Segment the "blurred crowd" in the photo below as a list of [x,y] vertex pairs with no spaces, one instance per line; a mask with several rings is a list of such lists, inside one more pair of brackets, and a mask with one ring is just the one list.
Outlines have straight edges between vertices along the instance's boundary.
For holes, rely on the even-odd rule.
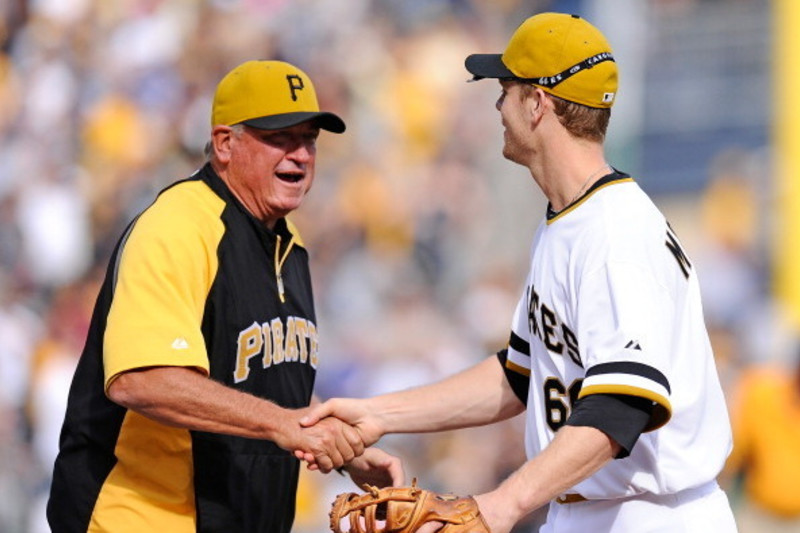
[[[535,11],[579,9],[581,1],[391,0],[114,0],[4,0],[0,8],[0,489],[0,532],[44,532],[43,512],[68,389],[110,251],[124,227],[166,184],[189,175],[203,163],[203,147],[209,135],[210,100],[217,81],[232,67],[247,59],[283,59],[301,66],[314,80],[322,106],[344,116],[349,128],[344,136],[321,136],[315,189],[293,217],[311,254],[321,342],[317,392],[321,397],[370,395],[424,383],[450,374],[503,347],[527,264],[529,241],[545,206],[530,177],[500,156],[502,134],[494,103],[500,92],[493,83],[467,85],[463,61],[468,53],[501,50],[516,25]],[[797,363],[794,335],[769,295],[769,251],[765,248],[770,196],[767,151],[731,148],[715,158],[703,193],[658,199],[697,265],[718,362],[733,407],[750,368]],[[469,494],[489,488],[523,460],[521,421],[514,419],[497,428],[418,436],[390,436],[381,445],[404,459],[408,476],[433,489]],[[344,477],[303,472],[295,530],[318,533],[326,528],[328,506],[336,493],[356,488]],[[738,457],[725,480],[735,504],[742,509],[752,504],[746,476],[752,456]],[[660,9],[690,9],[688,0],[661,0]],[[800,516],[797,498],[777,514]],[[787,390],[800,391],[800,380]]]

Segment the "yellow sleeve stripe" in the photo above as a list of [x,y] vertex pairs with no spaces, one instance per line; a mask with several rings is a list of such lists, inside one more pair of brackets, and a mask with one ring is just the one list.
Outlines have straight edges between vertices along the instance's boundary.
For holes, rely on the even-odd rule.
[[505,364],[506,368],[517,373],[525,376],[526,377],[530,377],[530,369],[524,367],[516,364],[509,359],[507,359]]
[[653,401],[655,405],[651,418],[644,431],[647,432],[660,428],[670,420],[672,412],[671,404],[668,398],[652,390],[644,388],[628,385],[621,385],[601,384],[585,386],[585,382],[578,397],[579,399],[593,394],[619,394],[644,398]]

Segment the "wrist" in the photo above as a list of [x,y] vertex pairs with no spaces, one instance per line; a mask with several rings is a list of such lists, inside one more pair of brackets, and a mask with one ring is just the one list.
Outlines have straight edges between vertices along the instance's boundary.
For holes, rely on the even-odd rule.
[[273,442],[285,450],[293,451],[301,441],[301,428],[298,421],[298,414],[292,410],[283,408],[266,401],[267,404],[265,412],[266,416],[260,417],[262,438]]
[[497,490],[490,492],[474,496],[480,512],[490,531],[495,532],[511,531],[516,523],[521,520],[524,514],[519,512],[518,506],[508,504],[515,502],[506,498]]
[[405,433],[409,430],[403,425],[402,404],[395,405],[390,396],[381,396],[363,400],[364,411],[369,414],[369,425],[372,432],[374,432],[377,439],[389,434]]

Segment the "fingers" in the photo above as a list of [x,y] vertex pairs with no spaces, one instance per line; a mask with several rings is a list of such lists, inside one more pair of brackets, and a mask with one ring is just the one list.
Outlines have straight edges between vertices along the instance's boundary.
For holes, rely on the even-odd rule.
[[389,465],[388,463],[387,470],[392,481],[392,486],[398,487],[403,486],[406,484],[404,471],[401,460],[398,458],[390,455]]
[[361,434],[358,429],[342,422],[343,433],[348,444],[353,453],[353,455],[347,459],[347,462],[351,461],[354,457],[358,457],[364,453],[366,446]]
[[323,473],[328,473],[335,468],[339,468],[336,465],[335,459],[331,457],[325,453],[318,453],[314,455],[314,460],[318,470]]
[[322,473],[328,473],[335,468],[341,467],[346,461],[351,459],[352,451],[346,443],[346,439],[338,432],[332,429],[330,423],[322,421],[313,428],[315,432],[325,432],[320,437],[315,445],[309,451],[314,457],[316,463]]
[[340,468],[362,454],[363,454],[366,446],[359,432],[354,428],[338,419],[332,417],[328,417],[309,427],[301,430],[301,434],[306,438],[307,445],[294,452],[295,457],[308,463],[310,469],[317,469],[326,474],[335,468]]
[[370,464],[370,469],[380,476],[380,480],[377,479],[371,483],[380,487],[393,486],[397,487],[405,485],[405,475],[401,459],[378,448],[370,448],[365,452],[364,456]]
[[368,400],[339,398],[329,400],[321,404],[314,405],[303,412],[300,421],[302,427],[311,427],[323,420],[334,417],[352,426],[358,430],[360,439],[366,447],[376,443],[385,432],[381,420],[370,407]]
[[313,455],[306,453],[301,450],[295,450],[293,453],[296,459],[306,462],[306,467],[309,471],[313,471],[320,470]]
[[331,450],[329,455],[334,462],[334,467],[338,468],[351,461],[356,457],[363,454],[365,446],[358,431],[351,426],[335,418],[330,417],[320,421],[318,425],[322,427],[326,425],[330,427],[330,430],[335,437],[335,450]]
[[381,488],[392,486],[404,486],[405,478],[401,460],[397,457],[393,456],[378,448],[367,448],[364,453],[348,464],[347,471],[354,483],[360,487],[366,484],[373,485]]
[[315,463],[315,461],[313,454],[307,453],[301,450],[295,450],[294,455],[298,460],[307,462],[308,464]]

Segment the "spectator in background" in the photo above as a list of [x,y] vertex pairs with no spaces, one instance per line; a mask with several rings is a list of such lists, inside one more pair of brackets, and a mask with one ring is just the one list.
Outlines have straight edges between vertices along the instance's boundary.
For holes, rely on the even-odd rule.
[[[89,276],[84,280],[61,287],[54,294],[52,304],[49,308],[46,323],[46,331],[34,349],[27,411],[30,420],[32,452],[38,477],[31,507],[31,514],[28,525],[28,533],[50,532],[45,513],[53,465],[58,452],[59,435],[66,409],[70,383],[80,356],[91,318],[93,304],[99,289],[101,277]],[[103,274],[97,269],[97,274]]]
[[730,484],[734,478],[741,476],[743,498],[736,510],[740,533],[795,533],[800,530],[800,351],[793,360],[789,365],[771,364],[755,364],[743,370],[733,391],[731,412],[734,443],[733,451],[726,465],[726,476]]
[[38,339],[44,334],[45,329],[40,317],[26,304],[32,289],[18,285],[0,270],[0,490],[4,497],[0,500],[0,531],[14,533],[21,531],[26,521],[27,488],[29,483],[37,476],[24,437],[27,426],[24,417],[25,399],[29,385],[31,360],[33,351]]

